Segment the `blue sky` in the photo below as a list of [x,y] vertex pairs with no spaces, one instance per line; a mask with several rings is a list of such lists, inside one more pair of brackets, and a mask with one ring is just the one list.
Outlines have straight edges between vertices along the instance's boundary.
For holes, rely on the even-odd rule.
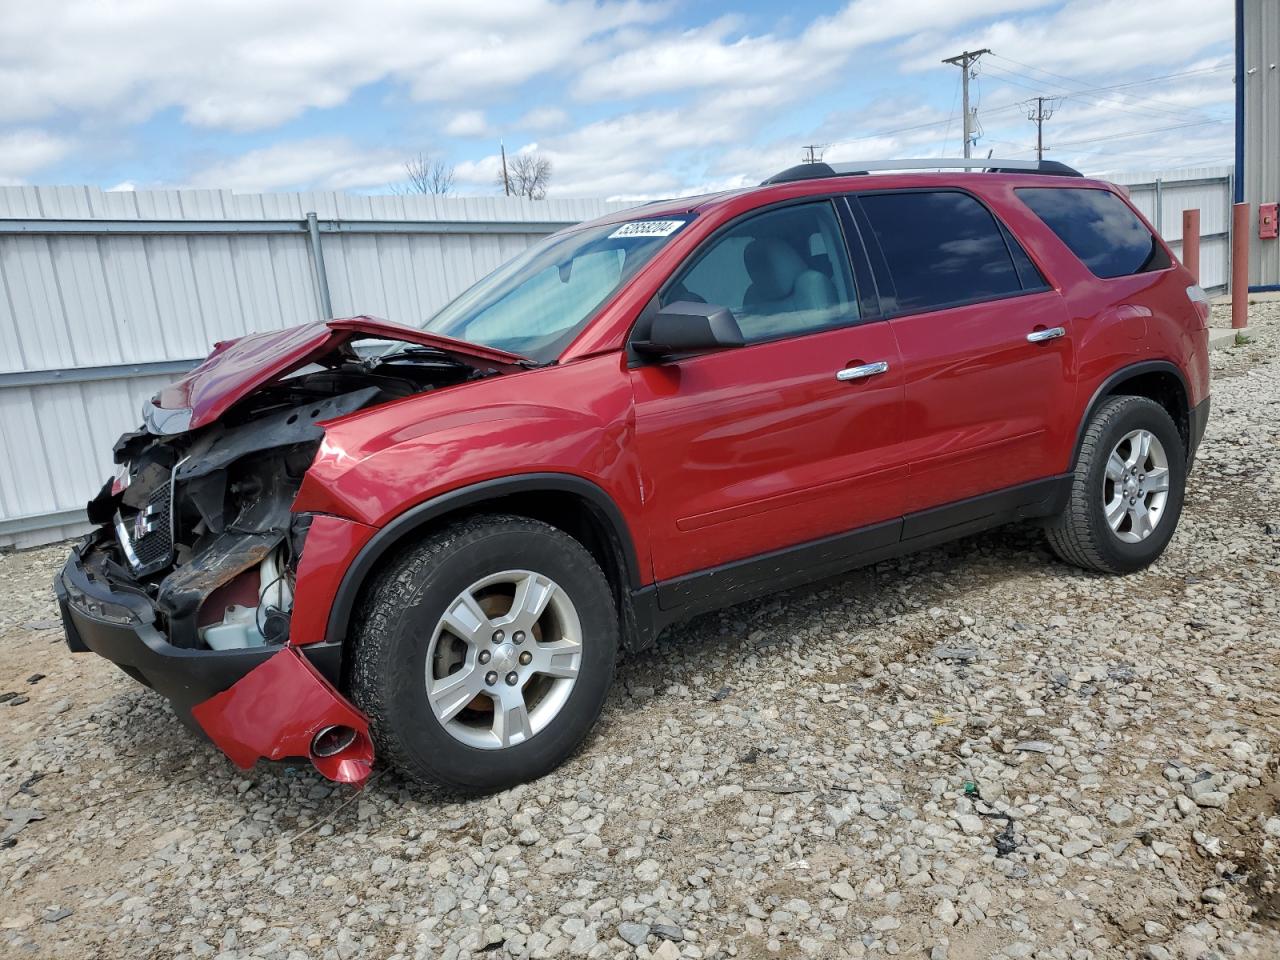
[[963,49],[991,48],[972,83],[981,131],[974,154],[1030,158],[1036,138],[1024,101],[1037,95],[1053,97],[1046,154],[1096,173],[1226,163],[1232,155],[1232,3],[1228,0],[855,0],[851,2],[692,2],[685,0],[486,0],[464,3],[423,0],[204,0],[198,6],[166,0],[50,0],[39,5],[8,0],[0,48],[0,183],[87,183],[105,187],[222,187],[243,192],[324,188],[381,193],[403,179],[404,160],[422,150],[454,166],[457,193],[493,193],[499,141],[511,152],[534,151],[552,160],[552,195],[645,198],[752,183],[800,160],[804,144],[819,144],[826,160],[960,154],[959,70],[938,61]]

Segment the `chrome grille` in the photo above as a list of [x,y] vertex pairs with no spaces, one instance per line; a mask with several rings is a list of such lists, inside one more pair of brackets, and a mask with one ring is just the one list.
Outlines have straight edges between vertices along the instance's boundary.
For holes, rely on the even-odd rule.
[[116,515],[116,531],[122,549],[135,573],[142,575],[164,568],[171,561],[173,553],[172,517],[172,482],[159,485],[152,493],[142,509],[128,516]]

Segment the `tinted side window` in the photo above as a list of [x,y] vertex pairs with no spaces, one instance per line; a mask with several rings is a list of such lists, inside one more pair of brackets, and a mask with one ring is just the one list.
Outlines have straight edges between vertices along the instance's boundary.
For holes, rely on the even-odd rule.
[[1097,277],[1110,278],[1163,269],[1170,266],[1168,255],[1144,224],[1121,199],[1109,191],[1093,188],[1023,188],[1016,191],[1019,196]]
[[713,240],[663,293],[662,304],[691,300],[729,307],[748,342],[767,340],[843,325],[859,319],[853,282],[839,224],[831,204],[825,201],[771,210],[736,223]]
[[1049,289],[1047,282],[1021,246],[1008,229],[1001,224],[1001,231],[1013,260],[1024,291],[1032,291]]
[[859,199],[877,239],[896,288],[896,310],[919,311],[1022,293],[1023,286],[999,225],[989,211],[973,197],[958,191],[860,195]]

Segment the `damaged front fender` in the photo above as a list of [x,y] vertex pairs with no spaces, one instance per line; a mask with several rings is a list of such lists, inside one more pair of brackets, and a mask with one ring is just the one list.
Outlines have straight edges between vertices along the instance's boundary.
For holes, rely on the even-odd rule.
[[370,776],[374,755],[367,718],[332,686],[296,648],[287,647],[258,666],[226,690],[192,707],[192,715],[211,740],[241,769],[251,769],[258,759],[276,760],[307,755],[317,770],[330,780],[362,787]]

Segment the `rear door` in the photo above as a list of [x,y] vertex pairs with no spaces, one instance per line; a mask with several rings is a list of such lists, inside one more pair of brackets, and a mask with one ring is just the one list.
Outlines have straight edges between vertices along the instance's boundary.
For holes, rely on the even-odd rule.
[[[959,190],[935,189],[860,194],[851,201],[858,222],[866,234],[883,302],[902,355],[905,374],[905,437],[910,465],[906,511],[919,511],[1048,478],[1063,469],[1062,453],[1072,442],[1075,379],[1071,321],[1060,294],[1052,290],[1013,236],[977,197]],[[930,531],[910,521],[905,537]]]
[[747,346],[669,360],[634,364],[631,368],[646,517],[649,525],[655,579],[662,581],[878,523],[862,545],[869,548],[898,541],[907,467],[901,452],[903,387],[899,355],[892,328],[860,304],[835,204],[824,200],[768,210],[740,219],[704,244],[659,295],[659,304],[690,300],[729,306],[748,340]]

